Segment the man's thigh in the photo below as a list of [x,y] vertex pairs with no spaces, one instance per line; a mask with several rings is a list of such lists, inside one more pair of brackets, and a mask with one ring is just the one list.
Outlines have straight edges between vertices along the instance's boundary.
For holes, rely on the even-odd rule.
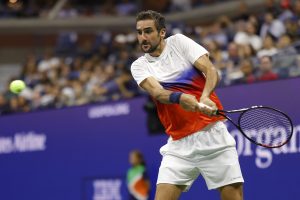
[[178,200],[180,196],[180,195],[185,188],[187,186],[181,186],[164,183],[161,183],[157,185],[156,189],[155,200]]
[[194,181],[199,175],[200,173],[198,169],[192,161],[189,161],[179,157],[171,155],[165,155],[162,160],[161,165],[159,169],[158,177],[157,181],[157,185],[162,184],[179,185],[186,186],[185,191],[189,190],[189,189],[192,185]]

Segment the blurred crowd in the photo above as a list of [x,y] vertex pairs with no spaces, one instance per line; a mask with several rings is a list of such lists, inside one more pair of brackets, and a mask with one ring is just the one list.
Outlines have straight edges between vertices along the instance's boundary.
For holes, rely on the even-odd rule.
[[[99,1],[89,0],[73,0],[67,2],[60,11],[57,17],[61,18],[66,16],[69,17],[89,17],[93,16],[114,15],[124,16],[125,15],[135,15],[136,12],[140,10],[149,9],[155,10],[164,13],[168,12],[185,11],[193,9],[191,8],[199,7],[210,4],[227,1],[237,1],[235,0],[160,0],[158,4],[157,1],[149,0],[103,0]],[[58,1],[59,0],[2,0],[0,3],[0,18],[34,18],[39,17],[43,18],[47,17],[49,13]]]
[[[82,45],[78,45],[76,33],[66,33],[59,35],[55,50],[46,50],[43,55],[30,54],[24,63],[20,75],[11,79],[23,79],[28,86],[20,95],[13,95],[8,89],[0,94],[0,114],[4,114],[54,108],[61,108],[70,106],[132,98],[144,94],[137,86],[130,73],[130,64],[141,54],[134,30],[127,32],[121,32],[104,31],[96,34],[92,41],[88,40]],[[167,30],[169,35],[183,33],[208,49],[212,61],[217,68],[222,78],[219,87],[245,83],[251,84],[257,82],[300,76],[300,45],[299,41],[300,33],[300,0],[291,1],[283,0],[279,5],[273,4],[266,4],[264,11],[257,14],[250,14],[245,3],[241,3],[239,14],[232,18],[222,16],[213,23],[206,25],[188,25],[180,23],[168,24]]]

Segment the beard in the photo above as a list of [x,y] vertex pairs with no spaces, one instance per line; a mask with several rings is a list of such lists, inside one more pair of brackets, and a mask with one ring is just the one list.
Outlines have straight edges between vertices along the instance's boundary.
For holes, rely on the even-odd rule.
[[[160,44],[161,40],[161,37],[158,43],[153,45],[154,44],[148,43],[145,41],[144,40],[141,44],[141,48],[144,53],[152,53],[157,49]],[[143,45],[145,45],[149,46],[146,50],[145,48],[144,50]]]

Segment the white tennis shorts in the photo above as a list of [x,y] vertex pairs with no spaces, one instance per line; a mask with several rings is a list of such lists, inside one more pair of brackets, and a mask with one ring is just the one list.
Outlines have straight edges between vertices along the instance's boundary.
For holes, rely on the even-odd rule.
[[166,183],[185,186],[185,192],[189,189],[196,178],[200,175],[202,175],[206,183],[209,190],[214,189],[234,183],[244,182],[238,159],[238,155],[235,146],[236,144],[234,138],[229,133],[224,123],[219,121],[210,125],[204,129],[179,140],[172,140],[170,137],[167,144],[161,147],[160,152],[163,157],[159,171],[157,184]]

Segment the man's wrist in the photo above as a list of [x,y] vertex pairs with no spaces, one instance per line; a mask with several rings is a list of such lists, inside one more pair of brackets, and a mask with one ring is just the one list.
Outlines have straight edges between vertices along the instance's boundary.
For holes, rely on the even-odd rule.
[[210,95],[206,95],[202,94],[202,97],[201,95],[200,100],[207,99],[207,98],[210,99]]
[[183,93],[181,92],[172,92],[169,97],[169,101],[170,103],[179,104],[180,102],[180,98]]

